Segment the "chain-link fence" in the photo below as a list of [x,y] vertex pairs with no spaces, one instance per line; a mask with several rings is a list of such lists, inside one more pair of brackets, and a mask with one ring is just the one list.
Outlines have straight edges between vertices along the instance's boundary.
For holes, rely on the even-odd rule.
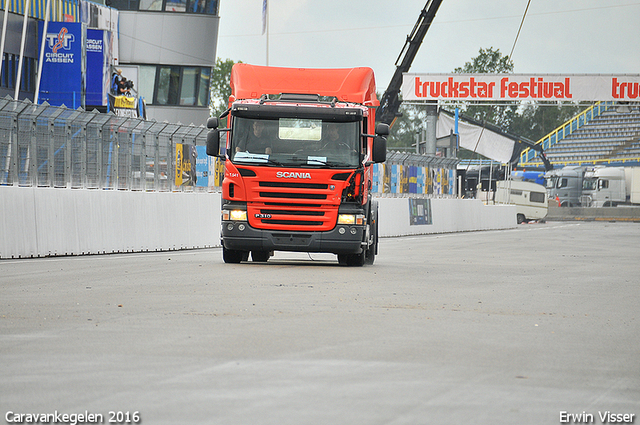
[[203,126],[189,126],[130,118],[53,106],[47,104],[37,105],[27,101],[17,101],[7,97],[0,100],[0,185],[103,189],[116,189],[150,191],[173,191],[196,187],[196,184],[181,184],[185,180],[183,175],[177,176],[176,172],[193,174],[190,183],[196,182],[194,166],[175,166],[183,151],[193,151],[197,157],[196,148],[186,149],[182,147],[205,146],[207,129]]

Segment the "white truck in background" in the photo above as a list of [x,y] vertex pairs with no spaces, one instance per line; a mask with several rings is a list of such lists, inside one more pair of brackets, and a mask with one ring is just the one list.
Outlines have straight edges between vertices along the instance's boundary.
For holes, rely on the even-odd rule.
[[625,205],[640,204],[640,167],[615,167],[597,166],[587,170],[584,175],[581,199],[581,205],[584,207],[611,207],[621,205]]

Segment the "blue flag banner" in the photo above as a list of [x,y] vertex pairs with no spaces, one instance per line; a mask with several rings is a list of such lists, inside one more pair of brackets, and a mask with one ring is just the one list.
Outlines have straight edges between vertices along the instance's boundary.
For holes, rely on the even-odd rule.
[[[84,99],[85,91],[84,80],[84,59],[85,31],[81,23],[67,22],[49,22],[48,31],[45,35],[44,56],[39,98],[42,102],[46,101],[53,106],[59,106],[64,105],[72,109],[85,106]],[[43,33],[44,22],[39,21],[39,34]]]
[[102,106],[107,105],[107,96],[110,83],[109,66],[109,46],[110,34],[105,30],[87,29],[86,56],[86,105],[98,105]]

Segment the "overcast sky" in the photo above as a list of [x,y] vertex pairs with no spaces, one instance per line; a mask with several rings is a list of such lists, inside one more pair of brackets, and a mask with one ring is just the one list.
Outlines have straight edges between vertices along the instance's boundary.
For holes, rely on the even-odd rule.
[[[395,70],[395,61],[427,0],[269,0],[269,66],[336,68],[366,66],[373,68],[379,93],[384,92]],[[640,74],[640,0],[532,0],[512,57],[516,73],[563,73]],[[478,55],[479,49],[493,47],[508,56],[513,46],[528,0],[443,0],[434,21],[423,42],[410,71],[417,73],[448,73]],[[266,65],[267,36],[262,34],[262,0],[220,0],[220,23],[217,53],[219,58],[260,65]]]

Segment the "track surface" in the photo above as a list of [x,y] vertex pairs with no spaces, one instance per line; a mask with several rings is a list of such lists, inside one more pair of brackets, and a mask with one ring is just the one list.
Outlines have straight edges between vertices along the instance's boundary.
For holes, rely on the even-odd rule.
[[640,415],[640,224],[595,222],[522,225],[513,230],[383,239],[375,265],[361,268],[340,267],[332,255],[278,253],[267,263],[222,264],[220,249],[158,253],[0,261],[0,423],[13,423],[17,413],[101,414],[108,424],[111,412],[138,412],[144,425],[167,424],[496,424],[562,424],[569,414],[593,415],[592,423],[602,423],[599,412]]

